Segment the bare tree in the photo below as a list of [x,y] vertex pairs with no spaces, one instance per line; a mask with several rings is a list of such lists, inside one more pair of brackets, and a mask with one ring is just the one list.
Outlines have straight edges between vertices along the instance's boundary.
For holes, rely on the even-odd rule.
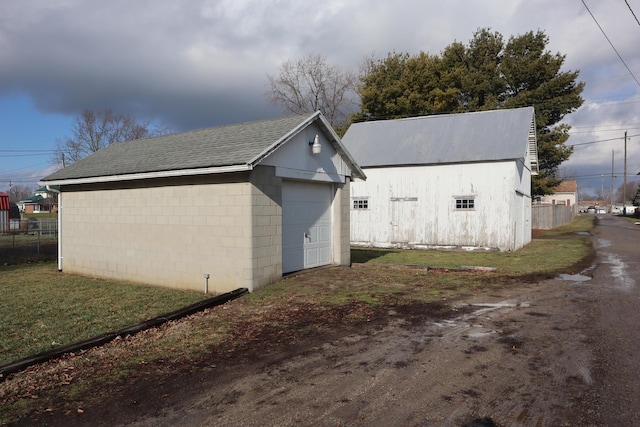
[[8,192],[10,202],[17,202],[28,198],[33,196],[34,189],[28,185],[17,184],[19,185],[10,185],[9,194]]
[[357,97],[356,87],[358,80],[354,73],[342,70],[338,67],[328,64],[324,55],[316,54],[310,54],[294,62],[288,61],[283,63],[277,76],[267,75],[270,86],[266,94],[268,99],[272,104],[282,107],[286,111],[298,114],[311,113],[320,110],[334,126],[342,125],[346,122]]
[[627,182],[626,187],[626,192],[627,200],[623,201],[623,194],[625,193],[624,184],[620,185],[615,193],[616,197],[616,202],[619,202],[625,204],[629,203],[633,198],[637,191],[639,187],[639,183],[635,182]]
[[597,201],[598,200],[604,200],[611,201],[612,199],[612,192],[610,187],[602,187],[600,188],[596,188],[596,193],[595,193]]
[[600,199],[597,194],[596,194],[592,191],[587,190],[585,189],[579,188],[578,191],[578,200],[580,201],[595,200],[600,200]]
[[76,161],[115,142],[139,139],[168,132],[166,129],[151,129],[148,122],[140,122],[127,114],[114,114],[111,109],[96,112],[85,109],[76,119],[71,128],[71,136],[57,141],[53,164],[62,162],[63,166]]

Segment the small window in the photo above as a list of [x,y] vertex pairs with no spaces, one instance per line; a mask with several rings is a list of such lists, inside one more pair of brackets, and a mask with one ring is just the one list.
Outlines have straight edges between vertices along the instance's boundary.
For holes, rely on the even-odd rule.
[[368,199],[354,199],[353,202],[353,209],[356,210],[364,210],[368,209]]
[[475,202],[474,198],[456,198],[456,209],[459,210],[471,210],[475,208]]

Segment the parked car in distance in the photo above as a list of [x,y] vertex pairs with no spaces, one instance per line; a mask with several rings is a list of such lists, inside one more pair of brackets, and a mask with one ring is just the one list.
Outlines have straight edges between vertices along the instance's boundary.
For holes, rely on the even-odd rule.
[[596,213],[599,214],[605,214],[607,213],[606,208],[599,207],[598,209],[597,207]]
[[596,209],[595,206],[589,206],[587,210],[587,213],[596,213]]

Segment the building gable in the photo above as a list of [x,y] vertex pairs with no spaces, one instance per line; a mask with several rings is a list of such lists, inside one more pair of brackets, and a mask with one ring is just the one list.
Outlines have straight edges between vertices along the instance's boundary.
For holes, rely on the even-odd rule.
[[[312,124],[294,136],[259,163],[262,165],[275,166],[277,176],[284,178],[341,183],[345,183],[345,178],[352,175],[351,167],[345,159],[317,125]],[[357,176],[362,179],[363,175],[356,171]],[[313,148],[314,144],[318,147],[315,152]]]

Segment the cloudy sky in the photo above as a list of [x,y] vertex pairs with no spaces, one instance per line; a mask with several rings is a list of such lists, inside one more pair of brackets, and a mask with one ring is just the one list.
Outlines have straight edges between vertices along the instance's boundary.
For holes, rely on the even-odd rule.
[[580,70],[580,80],[586,82],[584,106],[564,120],[573,127],[568,145],[576,144],[574,155],[563,167],[563,174],[578,177],[581,189],[588,191],[611,187],[613,152],[615,187],[621,183],[623,170],[624,132],[628,130],[627,152],[629,181],[635,180],[640,169],[640,24],[640,0],[366,0],[326,0],[321,2],[302,0],[49,0],[0,0],[0,191],[8,191],[9,183],[34,185],[50,171],[51,152],[57,140],[67,136],[74,118],[85,108],[99,110],[109,108],[180,131],[281,116],[282,111],[266,102],[267,74],[275,75],[284,61],[297,59],[311,53],[325,55],[329,63],[357,72],[364,56],[373,54],[382,58],[390,51],[437,54],[454,41],[468,42],[479,27],[500,32],[505,38],[542,29],[550,39],[549,50],[567,55],[564,70]]

